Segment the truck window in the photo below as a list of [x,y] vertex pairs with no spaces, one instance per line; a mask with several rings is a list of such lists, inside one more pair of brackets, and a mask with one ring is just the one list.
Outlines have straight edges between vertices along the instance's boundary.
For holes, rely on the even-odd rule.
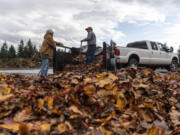
[[158,50],[158,47],[155,42],[151,42],[150,41],[152,50]]
[[157,43],[161,51],[166,51],[166,49],[165,45],[164,45],[161,43]]
[[144,49],[148,49],[146,42],[134,42],[136,43],[131,43],[127,44],[128,49],[129,48],[133,48]]

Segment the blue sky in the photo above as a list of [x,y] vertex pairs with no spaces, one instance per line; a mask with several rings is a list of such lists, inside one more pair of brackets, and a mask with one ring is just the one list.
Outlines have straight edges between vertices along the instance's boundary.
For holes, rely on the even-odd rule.
[[21,39],[27,41],[30,37],[38,48],[41,44],[45,31],[50,28],[55,31],[55,40],[63,42],[65,45],[70,46],[78,47],[81,39],[83,39],[87,34],[84,29],[88,26],[92,26],[97,37],[98,41],[98,45],[102,45],[103,40],[108,42],[112,39],[120,45],[124,45],[129,42],[140,40],[152,40],[164,43],[166,42],[169,46],[173,46],[176,50],[180,44],[180,40],[179,36],[180,30],[180,0],[108,0],[53,0],[49,1],[39,0],[16,0],[10,1],[4,0],[0,0],[0,46],[5,40],[9,44],[14,44],[17,48],[17,45]]

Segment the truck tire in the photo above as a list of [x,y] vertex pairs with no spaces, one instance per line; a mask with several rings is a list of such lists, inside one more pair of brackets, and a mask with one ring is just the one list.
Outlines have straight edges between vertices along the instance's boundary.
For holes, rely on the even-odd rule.
[[130,58],[128,64],[128,66],[133,67],[134,66],[138,66],[139,62],[137,58]]
[[178,61],[174,59],[175,60],[172,60],[171,64],[168,69],[170,71],[175,72],[178,67]]

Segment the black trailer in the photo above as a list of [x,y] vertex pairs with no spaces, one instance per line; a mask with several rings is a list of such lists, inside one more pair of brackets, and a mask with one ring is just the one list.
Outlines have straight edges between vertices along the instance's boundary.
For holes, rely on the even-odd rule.
[[62,47],[58,47],[54,49],[53,62],[53,73],[58,72],[60,72],[64,70],[64,66],[67,64],[79,64],[77,63],[73,63],[73,58],[79,55],[80,49],[81,48],[76,48],[72,47],[72,48],[64,46]]
[[[53,70],[54,74],[56,72],[60,72],[64,70],[65,65],[70,64],[70,65],[74,64],[75,65],[80,64],[80,60],[79,62],[74,62],[73,59],[74,58],[78,56],[79,54],[80,56],[80,48],[70,47],[65,47],[67,46],[60,47],[58,45],[56,49],[54,49],[53,64]],[[96,47],[95,56],[100,55],[103,53],[103,48],[101,47]],[[84,54],[87,52],[87,46],[82,46],[81,53]]]

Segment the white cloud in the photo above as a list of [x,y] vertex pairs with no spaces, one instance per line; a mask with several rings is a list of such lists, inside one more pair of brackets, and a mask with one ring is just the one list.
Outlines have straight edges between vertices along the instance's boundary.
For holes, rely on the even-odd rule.
[[[87,33],[83,29],[88,26],[93,26],[95,32],[97,36],[98,41],[98,45],[101,45],[103,41],[109,41],[111,38],[117,42],[121,42],[125,39],[128,40],[128,36],[119,30],[119,24],[124,22],[125,23],[131,23],[139,25],[139,21],[147,22],[147,26],[149,22],[165,22],[166,16],[170,13],[166,11],[167,5],[173,5],[169,0],[161,6],[155,4],[156,1],[146,2],[134,0],[129,0],[125,1],[121,0],[69,0],[60,1],[54,0],[49,1],[39,0],[12,0],[14,1],[0,0],[0,25],[1,29],[0,34],[0,40],[6,40],[17,44],[21,39],[26,39],[30,38],[39,45],[40,45],[43,39],[43,34],[45,33],[46,29],[51,28],[55,30],[55,39],[64,42],[65,45],[70,46],[79,46],[79,41],[86,36]],[[162,2],[161,0],[158,2]],[[173,9],[172,7],[169,9]]]

